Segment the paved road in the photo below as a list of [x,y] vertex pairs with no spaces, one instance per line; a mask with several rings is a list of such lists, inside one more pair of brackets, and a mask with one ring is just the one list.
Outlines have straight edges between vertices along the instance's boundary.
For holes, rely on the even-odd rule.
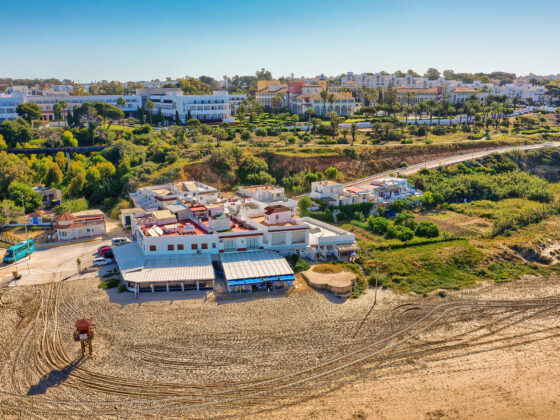
[[[77,258],[80,258],[82,268],[91,268],[98,246],[110,244],[109,239],[91,241],[89,242],[79,243],[46,249],[38,250],[31,254],[31,258],[24,258],[13,264],[0,264],[0,287],[10,287],[69,280],[83,278],[93,277],[97,275],[97,269],[90,270],[80,276],[77,275]],[[12,271],[17,271],[22,275],[22,279],[15,281],[12,280]]]
[[[499,148],[494,148],[481,151],[471,152],[440,159],[423,162],[405,167],[397,168],[379,173],[374,175],[345,183],[344,186],[354,186],[363,184],[367,184],[372,181],[377,179],[386,177],[392,174],[400,176],[404,176],[413,174],[424,168],[436,168],[436,167],[449,165],[482,157],[495,153],[504,153],[516,150],[526,150],[537,149],[545,147],[560,147],[560,142],[550,142],[548,143],[507,147]],[[305,195],[301,195],[296,197],[299,198],[303,197]]]

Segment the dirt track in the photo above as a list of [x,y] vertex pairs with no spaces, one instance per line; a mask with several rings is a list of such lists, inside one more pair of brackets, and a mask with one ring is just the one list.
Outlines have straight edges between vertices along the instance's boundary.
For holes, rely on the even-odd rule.
[[[135,302],[130,295],[96,289],[96,279],[11,289],[2,294],[0,310],[0,413],[5,417],[57,418],[80,417],[206,417],[241,416],[289,418],[307,417],[328,418],[370,417],[375,418],[501,418],[494,405],[481,408],[477,401],[452,393],[449,382],[459,373],[485,378],[504,365],[490,363],[495,356],[506,363],[531,348],[531,359],[544,373],[558,371],[560,338],[560,279],[530,279],[454,293],[447,299],[400,297],[386,291],[380,292],[376,308],[356,339],[350,337],[373,301],[373,292],[358,300],[342,302],[303,286],[288,296],[240,300],[219,304],[200,295],[163,294],[145,295]],[[532,399],[533,407],[524,392],[510,396],[520,418],[536,412],[538,417],[554,418],[560,399],[557,380],[546,384],[553,393]],[[71,340],[74,320],[93,315],[97,325],[93,359],[80,359],[78,345]],[[456,410],[448,407],[470,406],[480,411]],[[516,375],[503,387],[515,386]],[[450,393],[435,392],[446,387],[446,380]],[[484,382],[474,382],[483,390]],[[411,403],[404,409],[400,401]],[[544,374],[537,379],[547,382]]]

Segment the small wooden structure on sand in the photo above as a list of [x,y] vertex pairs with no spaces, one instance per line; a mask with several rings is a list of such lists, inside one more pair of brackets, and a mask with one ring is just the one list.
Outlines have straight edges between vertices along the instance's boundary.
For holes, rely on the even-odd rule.
[[95,325],[92,318],[76,320],[75,326],[76,330],[74,332],[74,341],[80,341],[81,344],[82,356],[85,356],[86,350],[86,346],[88,347],[90,355],[93,355],[92,344],[94,336]]

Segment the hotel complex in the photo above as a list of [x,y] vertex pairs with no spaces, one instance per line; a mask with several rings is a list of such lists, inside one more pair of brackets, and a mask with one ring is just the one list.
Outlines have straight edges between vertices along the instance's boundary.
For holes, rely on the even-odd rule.
[[312,261],[334,259],[348,259],[357,249],[354,235],[338,228],[308,217],[295,217],[296,202],[284,196],[283,188],[269,185],[240,188],[238,199],[220,200],[218,189],[195,181],[188,181],[142,188],[130,195],[136,207],[124,213],[130,223],[134,242],[113,248],[115,257],[127,288],[135,292],[165,290],[182,290],[212,288],[218,283],[229,293],[287,288],[292,286],[295,275],[284,257],[295,254]]

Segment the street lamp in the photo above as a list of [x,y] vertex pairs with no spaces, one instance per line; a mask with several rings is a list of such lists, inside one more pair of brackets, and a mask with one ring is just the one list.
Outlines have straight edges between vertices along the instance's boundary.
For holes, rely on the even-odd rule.
[[[20,197],[22,201],[22,208],[24,219],[25,230],[26,238],[26,242],[28,254],[28,260],[30,260],[30,253],[29,238],[28,234],[27,223],[25,223],[25,205],[24,201],[25,195],[20,195]],[[29,264],[28,267],[28,271],[30,271],[29,268]]]

